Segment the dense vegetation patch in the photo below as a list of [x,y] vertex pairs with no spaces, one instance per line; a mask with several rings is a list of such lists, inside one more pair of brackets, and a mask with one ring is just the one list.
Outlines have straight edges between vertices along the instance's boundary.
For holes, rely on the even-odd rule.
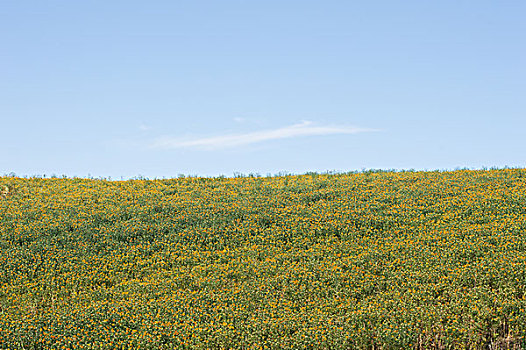
[[388,172],[335,175],[309,175],[266,178],[185,178],[169,180],[110,181],[79,179],[0,178],[0,187],[10,190],[0,198],[0,349],[90,348],[95,349],[134,348],[255,348],[293,349],[406,348],[500,348],[526,346],[526,169],[506,169],[486,171],[424,172]]

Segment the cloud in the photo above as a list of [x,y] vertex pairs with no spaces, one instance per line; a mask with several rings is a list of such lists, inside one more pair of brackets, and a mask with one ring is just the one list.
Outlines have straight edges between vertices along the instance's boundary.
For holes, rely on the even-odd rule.
[[152,127],[144,124],[141,124],[139,127],[140,130],[143,131],[148,131],[153,129]]
[[151,146],[152,148],[167,149],[190,148],[197,148],[210,150],[230,148],[273,140],[309,136],[315,136],[339,134],[354,134],[375,131],[374,129],[367,129],[348,126],[318,126],[309,121],[280,128],[264,130],[241,134],[233,134],[210,137],[185,139],[169,137],[162,137],[157,139]]

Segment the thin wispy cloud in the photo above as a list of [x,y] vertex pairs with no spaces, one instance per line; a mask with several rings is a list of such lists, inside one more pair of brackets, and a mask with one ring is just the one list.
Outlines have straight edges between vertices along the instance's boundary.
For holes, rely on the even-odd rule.
[[143,131],[148,131],[153,129],[152,127],[144,124],[141,124],[139,127],[140,130]]
[[375,131],[377,130],[347,126],[319,126],[309,121],[305,121],[301,123],[275,129],[270,129],[257,131],[241,134],[231,134],[218,136],[184,139],[165,136],[157,139],[151,146],[152,148],[165,149],[194,148],[209,150],[232,148],[274,140],[310,136],[316,136],[342,134],[354,134]]

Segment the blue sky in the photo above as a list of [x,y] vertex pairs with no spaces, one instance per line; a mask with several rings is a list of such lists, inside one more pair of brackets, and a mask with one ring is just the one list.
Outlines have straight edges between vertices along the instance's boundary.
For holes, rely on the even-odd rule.
[[125,178],[139,175],[162,178],[182,174],[210,176],[237,173],[261,173],[359,170],[364,168],[401,169],[453,169],[457,167],[526,167],[526,1],[286,1],[7,1],[0,4],[0,174],[13,172],[29,176],[37,174]]

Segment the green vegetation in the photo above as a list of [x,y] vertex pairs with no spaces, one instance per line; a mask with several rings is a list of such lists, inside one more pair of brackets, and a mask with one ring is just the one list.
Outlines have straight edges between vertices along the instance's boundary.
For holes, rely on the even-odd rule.
[[279,349],[518,348],[526,345],[526,169],[440,172],[374,172],[347,174],[236,178],[109,181],[84,179],[0,178],[0,324],[0,349],[148,349],[197,348]]

